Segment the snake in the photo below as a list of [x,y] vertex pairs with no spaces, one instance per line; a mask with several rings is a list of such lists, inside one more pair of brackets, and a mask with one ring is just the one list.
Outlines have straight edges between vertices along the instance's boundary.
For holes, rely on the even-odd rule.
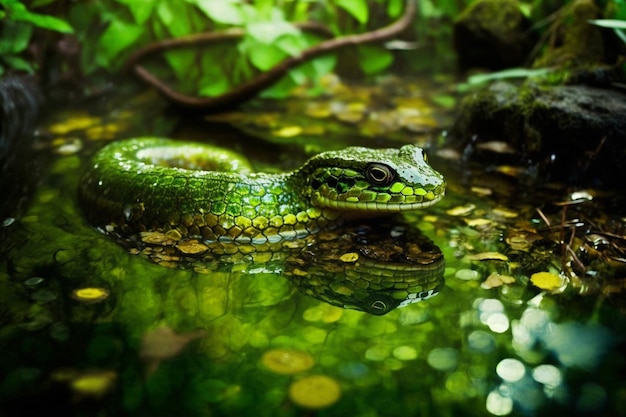
[[202,142],[194,142],[156,137],[138,137],[111,142],[95,153],[79,180],[78,197],[88,222],[103,233],[126,236],[155,231],[165,233],[178,239],[199,239],[205,242],[236,242],[258,244],[295,239],[334,227],[348,220],[385,215],[430,207],[444,197],[446,183],[444,177],[430,165],[423,148],[408,143],[398,148],[369,148],[357,146],[323,152],[313,156],[293,171],[276,173],[254,172],[247,160],[235,152]]

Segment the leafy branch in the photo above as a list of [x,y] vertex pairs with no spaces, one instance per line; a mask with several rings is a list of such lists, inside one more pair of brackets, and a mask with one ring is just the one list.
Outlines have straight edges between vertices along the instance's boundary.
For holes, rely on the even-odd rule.
[[[235,107],[255,97],[263,91],[280,81],[290,70],[317,57],[334,52],[344,47],[374,43],[391,39],[409,27],[413,19],[416,8],[416,0],[407,0],[403,15],[395,22],[383,28],[360,34],[341,36],[327,40],[288,57],[252,79],[237,86],[226,92],[214,97],[202,97],[192,96],[180,93],[167,84],[161,81],[143,66],[139,64],[139,60],[155,53],[177,48],[193,46],[236,38],[243,36],[244,32],[239,29],[231,29],[221,32],[196,35],[156,42],[144,47],[131,55],[126,65],[141,79],[157,90],[173,104],[177,106],[203,112],[214,112]],[[330,32],[316,26],[302,26],[302,29],[318,30],[326,34]]]

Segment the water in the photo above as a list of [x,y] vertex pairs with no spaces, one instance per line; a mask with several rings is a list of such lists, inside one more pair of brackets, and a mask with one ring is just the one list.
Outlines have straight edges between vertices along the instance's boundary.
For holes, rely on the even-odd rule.
[[[445,259],[444,286],[425,299],[378,315],[338,307],[297,289],[283,259],[236,260],[214,268],[212,263],[180,269],[175,258],[161,266],[126,250],[86,225],[76,201],[76,184],[84,160],[106,140],[140,134],[207,137],[249,152],[260,169],[288,168],[321,146],[341,147],[354,142],[380,144],[427,141],[428,135],[407,133],[406,123],[390,134],[391,143],[361,129],[359,137],[338,132],[336,142],[315,141],[315,125],[332,131],[330,120],[308,125],[308,132],[291,141],[288,128],[307,126],[289,120],[282,125],[252,111],[238,126],[270,133],[279,145],[260,141],[221,125],[209,124],[173,129],[174,119],[154,117],[161,109],[141,113],[151,101],[140,98],[125,105],[107,104],[88,113],[73,109],[53,115],[42,127],[37,144],[42,176],[27,208],[3,219],[0,270],[0,415],[14,416],[61,412],[67,415],[132,416],[204,416],[229,415],[296,416],[302,415],[347,416],[626,415],[622,332],[625,322],[620,300],[620,268],[608,268],[587,250],[587,274],[577,273],[575,262],[563,257],[558,240],[562,229],[570,237],[569,225],[584,222],[571,246],[592,232],[589,224],[623,224],[622,218],[589,202],[568,208],[566,229],[559,228],[563,207],[550,204],[567,198],[566,190],[547,185],[530,189],[498,174],[474,176],[470,185],[452,164],[431,155],[432,163],[449,179],[448,196],[434,208],[389,220],[389,230],[418,229],[440,249]],[[300,262],[301,247],[290,253],[291,275],[314,277]],[[559,283],[545,290],[532,284],[536,272]],[[351,264],[349,248],[344,251],[333,252],[332,265]],[[537,209],[554,224],[547,229]]]

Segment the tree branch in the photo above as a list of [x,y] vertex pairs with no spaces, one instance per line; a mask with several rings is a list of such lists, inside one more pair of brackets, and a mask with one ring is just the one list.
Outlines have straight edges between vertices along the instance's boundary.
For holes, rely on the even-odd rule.
[[[379,42],[392,38],[408,28],[412,21],[416,8],[416,0],[407,0],[403,15],[395,22],[385,27],[365,33],[344,36],[327,40],[304,50],[298,55],[290,56],[270,69],[222,94],[214,97],[199,97],[182,94],[176,91],[156,77],[137,62],[142,58],[164,50],[220,41],[241,37],[244,33],[241,29],[235,28],[219,33],[206,33],[161,41],[149,45],[133,53],[127,62],[126,66],[132,69],[137,76],[157,90],[176,106],[203,112],[217,112],[233,108],[255,97],[264,90],[275,84],[291,69],[321,55],[333,52],[345,47],[364,44]],[[304,26],[312,24],[300,24],[301,29],[319,30],[319,25],[311,26]]]

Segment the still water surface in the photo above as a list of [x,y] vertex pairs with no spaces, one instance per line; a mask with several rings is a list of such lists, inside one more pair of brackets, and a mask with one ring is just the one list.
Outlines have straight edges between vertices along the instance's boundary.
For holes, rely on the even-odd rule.
[[[308,258],[299,244],[285,250],[284,256],[259,254],[194,265],[156,248],[147,257],[122,247],[86,225],[76,201],[76,181],[87,158],[107,141],[139,134],[202,137],[246,151],[260,169],[294,168],[324,141],[283,145],[271,144],[217,124],[178,127],[162,114],[157,121],[133,121],[136,110],[129,105],[90,112],[74,108],[52,116],[40,129],[35,157],[41,159],[42,175],[27,207],[3,220],[0,265],[0,415],[13,416],[62,412],[66,415],[103,416],[299,416],[303,415],[346,416],[626,415],[623,343],[624,314],[616,301],[588,288],[594,286],[561,273],[559,248],[536,236],[542,220],[534,208],[548,206],[547,193],[565,200],[568,194],[557,187],[536,195],[497,174],[482,177],[474,189],[452,164],[431,154],[431,162],[449,181],[447,197],[433,208],[384,221],[381,233],[377,219],[350,226],[352,235],[365,234],[365,243],[357,247],[345,241],[330,244],[329,264],[314,264],[326,253],[314,246]],[[400,251],[418,235],[422,246],[446,258],[426,280],[403,287],[412,289],[412,303],[392,298],[366,299],[370,306],[389,308],[381,315],[336,306],[318,291],[328,287],[348,297],[356,291],[352,285],[372,269],[354,270],[357,260],[374,240],[372,229],[394,239]],[[398,146],[402,142],[427,142],[427,137],[408,133],[392,143],[354,136],[332,145]],[[559,283],[534,285],[529,279],[538,271]],[[369,251],[382,259],[394,244],[388,242]],[[344,297],[335,304],[349,304]]]

